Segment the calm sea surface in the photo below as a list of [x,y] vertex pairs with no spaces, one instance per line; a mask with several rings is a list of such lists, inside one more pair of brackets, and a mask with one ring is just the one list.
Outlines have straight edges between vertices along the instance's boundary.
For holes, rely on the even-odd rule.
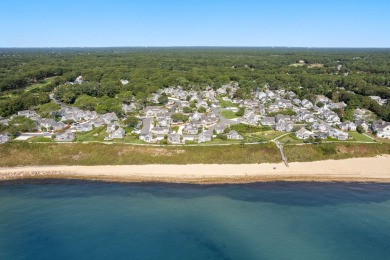
[[273,183],[241,185],[223,185],[209,186],[154,184],[123,184],[76,181],[58,181],[7,183],[0,184],[0,259],[171,259],[390,259],[390,184],[353,184]]

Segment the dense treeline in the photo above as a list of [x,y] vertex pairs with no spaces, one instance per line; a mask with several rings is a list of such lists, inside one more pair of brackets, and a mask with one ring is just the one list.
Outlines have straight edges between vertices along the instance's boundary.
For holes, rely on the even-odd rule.
[[[315,94],[323,94],[345,102],[353,107],[361,106],[371,109],[382,118],[390,120],[390,106],[381,107],[366,96],[375,95],[385,98],[390,98],[390,51],[386,49],[330,49],[258,48],[100,48],[70,49],[0,49],[0,89],[3,95],[0,105],[0,110],[4,110],[5,102],[10,102],[6,97],[11,92],[46,78],[57,76],[50,86],[46,86],[42,91],[47,94],[56,86],[61,85],[55,94],[66,103],[73,104],[81,95],[106,100],[99,102],[104,105],[120,94],[143,101],[152,93],[161,88],[178,85],[188,89],[193,88],[200,90],[208,86],[216,88],[231,81],[238,82],[242,90],[238,93],[243,97],[247,97],[251,91],[268,83],[272,89],[282,88],[295,91],[301,98],[313,99]],[[81,85],[63,85],[68,81],[73,81],[81,74],[86,82]],[[119,79],[129,79],[129,84],[121,85]]]

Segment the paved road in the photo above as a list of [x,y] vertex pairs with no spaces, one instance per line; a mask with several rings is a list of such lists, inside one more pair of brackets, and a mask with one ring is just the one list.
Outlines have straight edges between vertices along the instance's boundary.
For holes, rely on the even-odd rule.
[[220,120],[220,124],[231,125],[240,124],[236,121],[224,118],[220,113],[221,108],[212,108],[212,111],[219,116]]

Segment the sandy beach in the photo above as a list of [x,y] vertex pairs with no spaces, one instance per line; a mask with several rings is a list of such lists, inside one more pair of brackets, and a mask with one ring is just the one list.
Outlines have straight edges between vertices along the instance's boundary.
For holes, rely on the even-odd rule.
[[132,165],[110,166],[35,166],[4,168],[0,168],[0,181],[23,179],[39,179],[56,178],[96,180],[122,182],[159,182],[182,183],[215,184],[220,183],[243,183],[273,181],[309,181],[326,182],[333,181],[356,182],[390,182],[390,156],[385,155],[372,158],[357,158],[342,160],[332,160],[309,162],[298,162],[290,163],[288,168],[282,163],[250,164],[206,164],[184,165]]

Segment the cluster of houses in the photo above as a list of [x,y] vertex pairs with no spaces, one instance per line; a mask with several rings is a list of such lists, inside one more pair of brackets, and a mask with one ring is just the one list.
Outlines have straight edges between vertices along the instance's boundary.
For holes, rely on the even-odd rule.
[[[155,143],[166,138],[169,143],[176,144],[184,143],[189,141],[193,142],[202,143],[209,141],[218,134],[223,134],[229,128],[229,124],[220,123],[220,118],[215,112],[207,112],[202,114],[197,112],[193,113],[188,113],[188,119],[186,122],[180,121],[175,121],[172,117],[176,110],[172,107],[169,109],[165,107],[153,106],[148,106],[143,110],[142,125],[142,129],[136,129],[132,132],[139,134],[139,138],[144,141],[150,143]],[[244,138],[235,131],[231,130],[226,135],[228,139],[240,140]]]
[[[44,132],[51,132],[55,141],[74,141],[76,136],[75,133],[79,132],[80,133],[92,131],[96,127],[107,126],[107,135],[104,140],[122,139],[125,135],[124,129],[120,126],[118,116],[114,113],[99,114],[94,111],[86,111],[73,107],[63,106],[60,110],[50,112],[59,118],[59,122],[51,118],[42,118],[34,110],[26,110],[20,111],[15,115],[12,116],[8,119],[3,119],[1,123],[7,125],[15,116],[21,116],[26,117],[32,120],[36,123],[36,130]],[[9,141],[9,136],[7,140],[4,134],[1,139],[1,142]]]
[[[188,142],[200,143],[209,142],[214,138],[222,136],[227,139],[236,140],[241,140],[245,138],[235,131],[230,129],[230,125],[240,123],[250,125],[259,125],[268,126],[278,131],[293,132],[298,139],[318,138],[324,139],[330,137],[340,140],[348,140],[348,131],[356,131],[359,125],[366,131],[373,130],[378,137],[390,138],[390,123],[382,121],[376,121],[370,126],[372,112],[362,109],[355,109],[354,122],[347,121],[342,123],[334,109],[345,109],[346,104],[342,102],[335,103],[323,95],[318,95],[314,103],[306,99],[299,99],[294,92],[282,90],[270,90],[267,85],[263,90],[258,89],[252,93],[252,98],[248,99],[235,98],[234,94],[239,88],[237,84],[231,83],[217,89],[207,88],[203,91],[186,90],[179,86],[162,89],[151,95],[147,101],[157,104],[140,109],[140,105],[134,102],[121,105],[124,112],[137,112],[139,121],[132,133],[137,134],[140,140],[149,143],[154,143],[164,140],[173,144],[180,144]],[[115,113],[98,114],[94,111],[86,111],[73,107],[61,105],[61,110],[51,112],[58,120],[42,118],[33,110],[18,111],[18,115],[30,118],[36,122],[37,129],[46,132],[51,132],[55,141],[75,141],[75,133],[91,132],[96,127],[106,127],[106,136],[103,140],[123,139],[126,134],[119,119]],[[222,110],[229,110],[235,113],[240,110],[244,112],[235,118],[229,120],[220,115]],[[164,105],[158,105],[160,98],[163,94],[168,97],[168,102]],[[9,136],[0,134],[0,144],[9,141]],[[81,84],[84,80],[79,76],[72,84]],[[7,124],[10,119],[0,119],[0,123]],[[121,80],[121,84],[128,84],[128,80]],[[178,113],[182,117],[177,117]]]

